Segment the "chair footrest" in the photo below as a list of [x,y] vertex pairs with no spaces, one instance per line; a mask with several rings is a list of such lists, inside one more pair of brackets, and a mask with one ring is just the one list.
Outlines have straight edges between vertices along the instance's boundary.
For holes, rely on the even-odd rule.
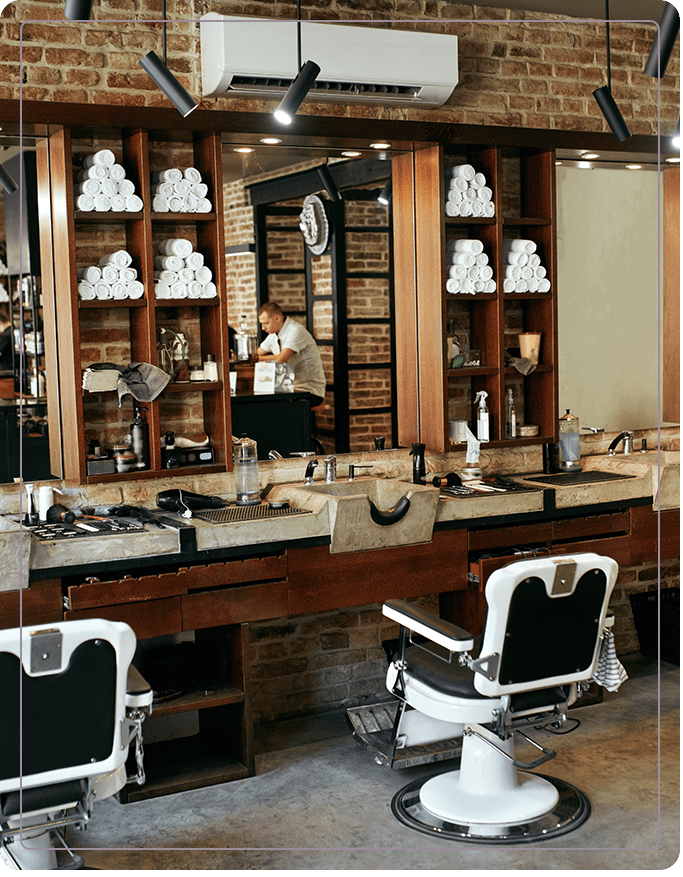
[[462,738],[458,737],[424,745],[401,748],[396,748],[392,759],[394,733],[393,729],[398,705],[397,701],[380,703],[351,708],[346,711],[346,717],[355,740],[373,752],[377,761],[394,769],[400,769],[459,757],[462,751]]

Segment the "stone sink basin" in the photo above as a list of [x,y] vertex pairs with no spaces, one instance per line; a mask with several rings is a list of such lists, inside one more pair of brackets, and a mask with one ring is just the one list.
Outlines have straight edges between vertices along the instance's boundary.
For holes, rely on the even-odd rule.
[[0,592],[4,591],[17,590],[28,587],[31,538],[29,531],[24,531],[22,536],[22,526],[18,523],[0,516],[0,569],[2,573],[0,577]]
[[320,512],[325,506],[329,519],[331,541],[330,554],[401,546],[431,541],[439,500],[439,492],[432,487],[410,484],[399,480],[367,478],[360,478],[353,481],[316,482],[311,485],[297,484],[276,485],[268,496],[269,501],[287,497],[292,506]]
[[612,456],[605,455],[582,457],[582,464],[584,469],[618,472],[633,475],[644,475],[652,478],[652,490],[655,508],[672,509],[680,507],[680,451],[663,451],[659,452],[655,449],[642,453],[638,452],[628,455],[618,453]]

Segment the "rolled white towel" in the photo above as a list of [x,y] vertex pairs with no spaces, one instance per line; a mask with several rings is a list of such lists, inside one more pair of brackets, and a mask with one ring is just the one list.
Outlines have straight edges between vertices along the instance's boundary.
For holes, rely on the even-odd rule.
[[542,293],[549,292],[551,288],[550,281],[546,278],[542,278],[544,279],[539,280],[538,291]]
[[467,180],[462,177],[453,177],[446,180],[446,191],[458,190],[462,193],[468,188],[468,184]]
[[208,185],[202,182],[197,182],[192,184],[192,193],[199,199],[206,198],[208,194]]
[[539,266],[533,268],[535,278],[538,280],[544,279],[547,275],[547,269],[543,266],[539,265]]
[[176,213],[182,212],[183,205],[181,197],[175,195],[169,199],[169,212]]
[[471,216],[472,214],[472,202],[467,199],[463,199],[463,201],[460,206],[460,215],[464,217]]
[[448,278],[446,282],[446,289],[448,293],[456,294],[460,292],[461,288],[461,283],[460,279],[456,278]]
[[464,279],[467,275],[467,268],[463,265],[454,264],[449,266],[447,272],[449,277],[456,279]]
[[478,188],[478,196],[482,201],[487,202],[491,202],[493,193],[491,188],[486,186]]
[[108,177],[101,181],[101,189],[102,193],[107,195],[111,197],[119,192],[119,186],[117,181]]
[[79,194],[75,199],[75,209],[84,212],[93,212],[95,207],[93,196],[86,194]]
[[[158,250],[161,255],[174,256],[184,259],[193,251],[193,246],[190,240],[180,238],[170,238],[161,241],[159,245]],[[177,270],[183,267],[182,263]]]
[[203,287],[201,283],[195,280],[194,280],[188,284],[188,296],[191,298],[203,298]]
[[461,204],[449,200],[446,201],[445,210],[446,215],[452,217],[456,217],[461,215]]
[[101,193],[93,196],[94,206],[95,211],[100,212],[105,212],[111,210],[111,198]]
[[190,181],[185,179],[182,179],[178,181],[173,183],[174,194],[183,197],[190,193],[192,185]]
[[115,163],[107,169],[109,178],[119,182],[125,178],[126,174],[125,170],[122,165]]
[[512,265],[505,265],[505,277],[513,280],[514,281],[521,279],[521,275],[522,269],[520,266]]
[[152,210],[155,212],[169,212],[170,204],[169,205],[170,199],[164,196],[160,195],[154,195],[152,202]]
[[450,255],[450,260],[451,264],[463,265],[468,268],[473,266],[476,262],[475,254],[468,252],[455,252]]
[[455,239],[453,248],[456,253],[473,253],[475,256],[483,253],[484,245],[479,239]]
[[126,212],[138,212],[142,211],[143,207],[143,203],[140,197],[136,194],[132,194],[126,197]]
[[483,267],[489,265],[489,259],[486,253],[483,252],[476,255],[476,263],[479,267]]
[[473,188],[469,187],[462,193],[465,200],[473,201],[477,199],[477,190]]
[[212,281],[213,275],[211,269],[205,265],[198,269],[195,273],[195,279],[204,285]]
[[495,207],[494,202],[490,201],[488,202],[484,202],[484,216],[488,218],[495,216]]
[[115,157],[113,152],[108,149],[102,149],[85,157],[83,165],[86,169],[94,165],[98,165],[107,168],[115,164]]
[[503,291],[507,293],[515,292],[516,281],[512,278],[505,277],[503,281]]
[[206,198],[199,198],[197,206],[197,213],[208,213],[212,212],[212,205],[210,200]]
[[457,189],[450,189],[446,194],[446,198],[447,202],[451,202],[455,204],[459,204],[463,199],[463,194],[461,190]]
[[133,268],[129,267],[119,268],[119,275],[118,277],[119,281],[129,284],[137,279],[137,270]]
[[477,279],[473,281],[474,287],[474,293],[481,293],[485,291],[485,283],[482,279]]
[[90,167],[84,168],[80,170],[77,176],[77,181],[84,181],[90,179],[96,179],[101,180],[107,178],[107,167],[100,165],[93,165]]
[[193,270],[196,271],[204,265],[204,257],[202,253],[194,251],[184,258],[184,266]]
[[187,180],[192,184],[198,184],[202,182],[202,175],[196,168],[192,167],[188,167],[182,171],[183,177]]
[[84,180],[78,183],[75,191],[80,194],[88,194],[94,197],[96,195],[102,192],[102,180],[93,178]]
[[461,290],[463,293],[474,294],[474,282],[468,278],[466,278],[461,281]]
[[539,281],[536,277],[532,277],[527,280],[528,288],[528,292],[537,292],[539,285]]
[[125,250],[121,249],[103,256],[99,261],[99,266],[101,267],[105,265],[113,265],[119,268],[126,268],[130,266],[132,262],[132,256]]
[[467,269],[467,277],[472,280],[476,280],[480,279],[480,269],[475,263],[475,265]]
[[[195,270],[185,267],[178,272],[178,280],[186,284],[190,283],[197,279],[195,276]],[[209,280],[212,278],[208,278]]]
[[172,183],[159,183],[154,186],[152,190],[152,194],[160,195],[166,198],[171,198],[174,194],[174,187]]
[[506,254],[506,260],[507,264],[512,265],[516,265],[521,268],[525,266],[528,262],[528,254],[521,252],[515,252],[511,251]]
[[472,180],[475,175],[475,170],[473,166],[469,164],[462,164],[446,169],[445,174],[446,176],[461,177],[468,181]]
[[184,262],[181,257],[174,255],[160,255],[154,257],[154,267],[160,270],[165,270],[180,271],[184,266]]
[[99,281],[94,287],[97,300],[98,299],[108,299],[112,298],[112,293],[111,286],[103,281]]
[[138,299],[143,297],[144,293],[144,287],[143,283],[137,280],[134,280],[128,284],[128,294],[130,298],[134,299]]
[[169,285],[161,282],[157,282],[154,287],[155,291],[155,298],[170,299],[171,297],[171,289]]
[[193,213],[197,212],[197,207],[199,199],[191,193],[183,197],[183,212]]
[[213,281],[202,285],[202,298],[212,298],[217,297],[217,288]]
[[128,289],[127,285],[121,282],[116,282],[111,285],[112,297],[115,299],[123,299],[128,298]]
[[533,268],[538,268],[541,264],[540,256],[537,252],[529,255],[528,262],[529,266]]
[[131,196],[135,194],[135,186],[132,180],[125,178],[119,181],[119,193],[125,197]]
[[470,186],[478,189],[484,187],[486,184],[486,178],[484,174],[480,172],[474,174],[474,176],[470,182]]
[[472,206],[472,215],[476,217],[480,217],[484,215],[484,204],[481,200],[476,199],[471,202]]
[[515,282],[515,292],[518,293],[528,292],[528,285],[527,280],[521,279]]
[[171,297],[175,299],[178,298],[184,298],[188,297],[188,292],[187,285],[179,281],[171,285]]
[[123,196],[120,192],[111,196],[111,207],[112,211],[119,212],[125,212],[126,200],[124,194]]
[[168,182],[172,183],[180,181],[183,177],[181,169],[176,168],[171,168],[152,173],[152,182]]
[[154,279],[170,286],[175,283],[179,281],[179,276],[176,271],[168,270],[163,270],[159,271],[154,271]]
[[484,292],[489,293],[494,293],[496,290],[496,282],[492,279],[485,282],[485,287]]
[[88,267],[81,268],[77,270],[77,276],[79,280],[82,280],[91,285],[101,280],[102,275],[101,270],[98,266],[86,266]]
[[480,274],[481,279],[485,281],[491,280],[493,276],[493,270],[490,265],[486,265],[479,268]]
[[521,268],[521,279],[528,281],[533,275],[533,270],[527,265]]
[[92,284],[85,281],[81,281],[78,285],[78,294],[80,299],[85,300],[92,300],[96,299],[96,295],[94,286]]
[[504,248],[505,248],[513,252],[524,253],[528,255],[532,254],[536,252],[537,246],[534,241],[521,239],[504,239]]
[[104,264],[101,269],[102,274],[101,279],[106,283],[111,285],[119,281],[119,272],[117,267],[112,264]]

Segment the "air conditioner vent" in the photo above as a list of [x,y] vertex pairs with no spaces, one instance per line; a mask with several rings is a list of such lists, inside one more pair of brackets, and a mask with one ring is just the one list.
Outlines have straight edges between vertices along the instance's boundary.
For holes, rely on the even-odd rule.
[[[381,83],[326,81],[316,80],[311,88],[311,92],[329,93],[331,95],[354,95],[359,97],[365,95],[374,97],[385,96],[390,99],[394,96],[400,98],[414,98],[419,95],[420,87],[412,85],[393,85]],[[275,97],[285,93],[293,80],[280,78],[234,75],[228,87],[228,92],[271,92]]]

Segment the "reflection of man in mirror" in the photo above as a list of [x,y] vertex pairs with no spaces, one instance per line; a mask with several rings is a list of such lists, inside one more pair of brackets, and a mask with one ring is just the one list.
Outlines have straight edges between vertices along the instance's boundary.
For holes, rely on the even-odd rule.
[[0,370],[8,370],[12,369],[12,353],[13,337],[12,326],[8,308],[3,303],[0,307]]
[[315,340],[303,326],[290,317],[285,317],[279,305],[274,302],[267,302],[259,309],[258,318],[262,328],[268,335],[258,348],[257,353],[259,361],[272,361],[289,364],[294,370],[294,392],[305,392],[310,396],[312,405],[318,405],[324,401],[325,387],[325,377],[319,351]]

